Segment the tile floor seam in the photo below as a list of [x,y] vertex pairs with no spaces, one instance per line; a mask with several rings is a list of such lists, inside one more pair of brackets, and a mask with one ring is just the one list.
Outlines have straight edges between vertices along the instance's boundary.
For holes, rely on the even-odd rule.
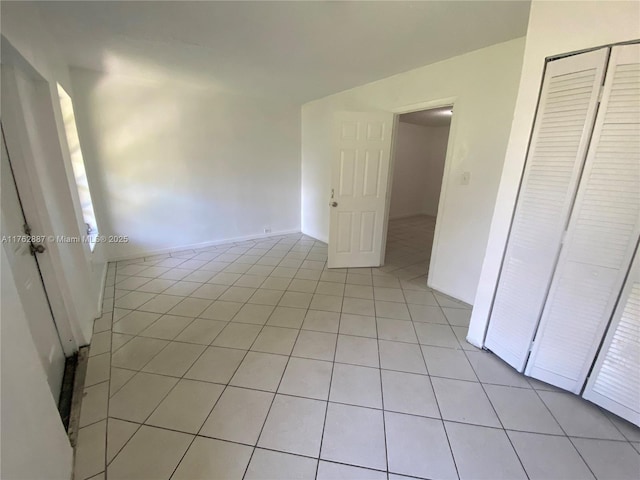
[[342,307],[344,304],[344,296],[341,305],[341,311],[338,317],[338,332],[336,335],[334,347],[333,358],[331,367],[331,371],[329,379],[329,389],[327,393],[327,400],[326,402],[324,416],[320,439],[320,444],[318,454],[318,461],[316,466],[316,470],[314,478],[317,480],[319,470],[320,460],[322,456],[322,449],[324,441],[324,438],[329,407],[329,403],[331,396],[331,392],[335,367],[338,345],[340,325],[342,313]]
[[[291,358],[291,354],[300,335],[301,329],[299,329],[294,342],[293,343],[292,348],[281,374],[272,399],[259,432],[254,446],[248,461],[242,478],[244,479],[248,471],[250,464],[263,432],[268,418],[276,398],[285,373]],[[255,343],[260,334],[259,332],[251,346]],[[264,331],[264,326],[266,326],[267,319],[260,332]],[[307,307],[305,314],[305,318],[309,310]],[[301,267],[297,267],[299,272]]]
[[[423,360],[429,381],[429,384],[433,392],[434,398],[440,419],[440,423],[444,432],[447,443],[458,479],[460,478],[460,473],[457,461],[452,447],[450,438],[444,422],[445,422],[437,395],[435,389],[431,380],[431,376],[429,370],[428,364],[424,355],[424,351],[420,345],[420,353]],[[412,320],[414,331],[417,337],[417,330],[414,321]],[[439,307],[441,311],[442,311],[442,307]]]

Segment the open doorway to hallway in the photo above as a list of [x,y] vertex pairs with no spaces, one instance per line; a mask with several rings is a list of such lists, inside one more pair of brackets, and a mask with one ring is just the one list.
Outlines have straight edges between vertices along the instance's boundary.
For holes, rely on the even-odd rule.
[[392,183],[386,246],[384,270],[405,279],[418,279],[426,281],[433,244],[450,128],[454,108],[450,105],[431,109],[418,111],[399,115],[395,140]]

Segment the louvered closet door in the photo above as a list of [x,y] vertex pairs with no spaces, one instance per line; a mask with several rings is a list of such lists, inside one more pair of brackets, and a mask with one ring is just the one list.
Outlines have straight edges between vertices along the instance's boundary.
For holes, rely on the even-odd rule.
[[552,61],[547,66],[524,173],[493,305],[485,345],[519,371],[523,371],[532,340],[538,324],[560,248],[562,234],[565,229],[595,118],[598,96],[603,77],[608,48]]
[[619,301],[606,337],[590,376],[583,397],[628,420],[636,425],[640,426],[640,272],[640,257],[636,249],[635,260]]
[[528,375],[576,393],[581,391],[612,314],[637,244],[640,231],[640,45],[613,47],[608,67],[604,92],[584,169],[566,237],[526,370]]

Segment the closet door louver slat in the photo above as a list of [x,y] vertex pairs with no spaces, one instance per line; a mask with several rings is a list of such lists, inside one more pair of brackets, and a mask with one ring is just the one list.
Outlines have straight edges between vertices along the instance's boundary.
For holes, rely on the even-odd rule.
[[566,237],[545,306],[526,371],[528,375],[576,393],[581,391],[614,309],[640,235],[640,45],[613,47],[608,68],[604,92]]
[[552,61],[547,66],[524,173],[493,305],[485,345],[519,371],[523,371],[544,303],[568,218],[593,125],[608,49],[595,51]]

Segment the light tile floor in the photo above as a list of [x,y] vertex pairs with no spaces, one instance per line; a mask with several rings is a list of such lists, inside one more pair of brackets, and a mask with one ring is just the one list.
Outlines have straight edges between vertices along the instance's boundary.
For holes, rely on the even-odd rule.
[[424,278],[428,254],[424,254],[434,219],[416,218],[391,222],[386,266],[379,269],[325,270],[326,245],[299,234],[120,262],[109,266],[103,316],[97,320],[91,347],[75,465],[75,479],[389,479],[416,478],[509,479],[637,479],[640,467],[640,430],[571,394],[519,375],[493,355],[464,342],[470,314],[468,306],[426,288]]

